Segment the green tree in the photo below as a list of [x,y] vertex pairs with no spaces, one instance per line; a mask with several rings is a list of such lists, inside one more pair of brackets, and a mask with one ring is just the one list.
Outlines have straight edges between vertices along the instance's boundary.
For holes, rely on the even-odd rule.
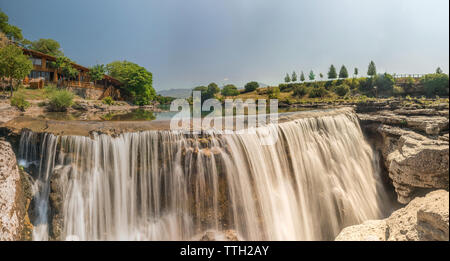
[[297,75],[295,71],[293,71],[292,76],[291,78],[292,82],[296,82],[297,80]]
[[152,73],[148,71],[143,67],[131,62],[127,61],[114,61],[106,66],[108,74],[122,82],[123,85],[121,87],[127,94],[135,104],[140,105],[147,105],[156,98],[156,93],[152,85]]
[[377,72],[375,64],[372,60],[369,64],[368,69],[367,75],[371,76],[373,76],[371,77],[376,76]]
[[51,65],[58,70],[58,71],[63,77],[63,81],[68,80],[74,79],[78,76],[79,72],[78,70],[73,67],[73,63],[68,57],[62,56],[56,57],[56,61],[52,62]]
[[56,41],[52,39],[41,39],[31,42],[31,44],[30,49],[54,56],[62,56],[63,54],[59,43]]
[[323,74],[321,73],[320,72],[319,76],[321,79],[322,81],[323,78]]
[[209,98],[214,98],[216,94],[220,92],[220,89],[216,83],[210,83],[207,88],[207,93]]
[[305,76],[303,72],[304,71],[301,71],[300,80],[301,82],[305,81]]
[[356,78],[359,72],[358,68],[355,67],[354,70],[354,74]]
[[328,79],[336,79],[337,77],[337,73],[335,68],[334,65],[331,65],[328,72]]
[[224,96],[237,96],[239,93],[236,86],[232,84],[227,84],[229,85],[225,85],[221,91],[221,94]]
[[288,73],[286,73],[286,75],[284,79],[285,82],[288,83],[291,81],[290,77]]
[[30,73],[33,68],[32,63],[27,56],[23,54],[22,50],[14,45],[8,45],[0,49],[0,77],[6,77],[10,79],[11,97],[13,94],[13,80],[17,80],[16,81],[24,79]]
[[440,74],[444,72],[442,70],[439,66],[436,70],[436,74]]
[[91,80],[96,84],[96,82],[103,79],[104,75],[106,72],[106,67],[102,64],[98,64],[89,68],[89,75]]
[[339,78],[348,78],[348,72],[345,66],[343,64],[340,69],[339,76]]
[[9,18],[5,13],[0,10],[0,31],[4,33],[7,37],[9,39],[18,43],[20,43],[23,39],[22,30],[19,28],[8,23],[9,19]]
[[315,75],[312,69],[309,74],[309,80],[311,80],[311,81],[315,79]]
[[422,77],[421,81],[425,89],[426,95],[430,97],[436,95],[444,96],[448,96],[449,94],[449,77],[447,74],[441,73],[436,73],[434,74],[428,74],[423,77]]
[[258,87],[259,89],[259,84],[257,82],[253,81],[248,83],[247,83],[244,88],[245,88],[245,92],[250,92],[255,91]]

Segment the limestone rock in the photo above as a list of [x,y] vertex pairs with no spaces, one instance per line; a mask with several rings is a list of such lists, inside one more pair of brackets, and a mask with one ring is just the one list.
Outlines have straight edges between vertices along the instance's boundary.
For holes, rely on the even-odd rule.
[[23,227],[24,205],[23,207],[24,201],[23,192],[21,188],[20,179],[20,175],[15,156],[10,144],[7,142],[0,140],[0,241],[5,241],[18,240],[21,238],[21,234]]
[[367,221],[362,224],[344,228],[336,238],[337,241],[359,241],[370,240],[374,241],[378,240],[387,241],[419,241],[440,240],[449,241],[449,192],[444,190],[438,190],[429,193],[424,197],[418,197],[411,201],[408,205],[393,212],[390,217],[383,220],[375,220]]
[[391,126],[381,125],[378,130],[384,138],[384,144],[382,150],[388,172],[397,193],[399,202],[405,204],[409,202],[415,195],[415,192],[421,189],[434,189],[438,188],[448,189],[449,185],[449,142],[441,139],[431,139],[415,132],[404,130]]

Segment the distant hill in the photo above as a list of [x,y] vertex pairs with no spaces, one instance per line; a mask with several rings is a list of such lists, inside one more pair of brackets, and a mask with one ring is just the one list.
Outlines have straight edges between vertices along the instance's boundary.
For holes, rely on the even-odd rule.
[[191,94],[192,90],[190,89],[168,89],[170,90],[165,90],[157,91],[157,95],[158,94],[162,96],[178,98],[188,98]]

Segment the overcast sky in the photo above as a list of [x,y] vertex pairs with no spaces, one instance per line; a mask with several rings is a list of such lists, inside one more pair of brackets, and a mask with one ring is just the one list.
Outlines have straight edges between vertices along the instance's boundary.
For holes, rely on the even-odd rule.
[[449,0],[311,0],[307,1],[291,0],[129,0],[84,0],[70,1],[48,0],[0,0],[0,8],[11,18],[9,22],[22,28],[25,37],[31,40],[42,38],[52,38],[60,42],[66,55],[82,65],[89,66],[99,63],[108,63],[115,60],[128,60],[145,67],[153,73],[155,89],[189,88],[214,82],[220,84],[232,83],[241,86],[252,79],[267,84],[277,84],[282,81],[286,72],[303,70],[306,74],[312,69],[325,74],[331,63],[338,67],[345,64],[351,74],[355,66],[365,75],[369,61],[374,59],[379,72],[400,73],[431,73],[439,66],[447,73],[449,69]]

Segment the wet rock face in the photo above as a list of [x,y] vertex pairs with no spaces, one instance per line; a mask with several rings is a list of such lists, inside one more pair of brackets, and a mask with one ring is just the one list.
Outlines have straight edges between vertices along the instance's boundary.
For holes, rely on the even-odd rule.
[[23,192],[21,187],[19,170],[16,162],[16,158],[10,144],[7,142],[0,140],[0,241],[8,240],[20,240],[22,231],[24,226],[25,202]]
[[50,235],[53,240],[62,240],[61,234],[63,227],[63,218],[62,214],[63,204],[63,198],[65,186],[67,184],[72,169],[72,165],[61,166],[63,165],[58,165],[53,170],[50,182],[50,188],[49,201],[51,209],[50,214],[50,218],[51,222],[50,227]]
[[444,190],[438,190],[429,193],[424,197],[418,197],[411,201],[407,206],[396,211],[389,217],[383,220],[371,220],[367,221],[362,224],[348,227],[343,230],[336,238],[337,241],[364,241],[368,240],[373,241],[431,241],[438,240],[449,241],[449,192]]

